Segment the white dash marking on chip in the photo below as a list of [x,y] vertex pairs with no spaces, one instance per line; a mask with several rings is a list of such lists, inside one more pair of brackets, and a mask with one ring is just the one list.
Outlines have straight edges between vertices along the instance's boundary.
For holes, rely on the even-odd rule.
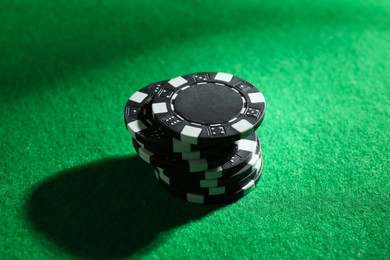
[[239,140],[239,144],[238,149],[241,150],[252,152],[255,152],[257,146],[257,142],[255,141],[243,139],[241,140]]
[[182,155],[182,160],[190,160],[199,159],[200,157],[200,151],[192,151],[194,152],[181,153]]
[[259,157],[260,159],[259,154],[257,154],[253,153],[250,160],[249,159],[248,165],[249,165],[253,166],[259,159]]
[[136,133],[142,131],[147,128],[143,122],[139,120],[135,120],[127,124],[127,127],[130,134],[134,137],[135,137]]
[[187,201],[200,204],[204,204],[204,196],[199,194],[195,194],[189,193],[187,195]]
[[153,114],[156,114],[167,113],[168,111],[166,103],[162,102],[158,103],[153,103],[152,106],[152,110]]
[[209,195],[217,195],[224,194],[226,191],[226,187],[224,186],[220,187],[218,187],[209,189]]
[[165,182],[165,183],[170,184],[170,178],[161,172],[159,174],[160,179]]
[[199,136],[202,130],[201,128],[190,126],[187,125],[182,129],[181,134],[181,139],[184,143],[185,142],[193,144],[198,144],[197,139]]
[[148,96],[148,94],[141,92],[138,91],[136,92],[128,99],[135,102],[140,103]]
[[207,159],[199,159],[195,160],[189,160],[188,163],[189,161],[190,172],[195,172],[202,171],[208,169],[208,164]]
[[145,148],[144,144],[139,142],[136,140],[136,143],[139,145],[143,148]]
[[215,77],[215,80],[219,80],[227,82],[230,82],[233,77],[233,75],[225,73],[219,72],[218,72]]
[[249,97],[252,103],[264,103],[265,101],[265,99],[262,93],[258,92],[256,93],[252,93],[248,94]]
[[253,189],[254,189],[255,185],[255,183],[252,179],[249,183],[242,187],[242,191],[243,189],[244,191],[245,196],[247,194]]
[[187,80],[180,76],[178,77],[177,77],[168,81],[169,84],[176,88],[188,82]]
[[205,172],[205,179],[216,179],[222,177],[223,168],[221,166],[217,166],[219,167],[216,167],[209,169]]
[[256,162],[255,168],[258,172],[260,170],[262,162],[262,158],[258,158],[260,159]]
[[191,150],[191,145],[187,143],[185,143],[175,138],[172,139],[173,151],[176,152],[190,152]]
[[232,127],[236,130],[241,133],[244,133],[253,128],[253,125],[246,120],[244,119],[243,119],[238,122],[232,125]]
[[233,118],[232,119],[228,121],[230,123],[235,121],[236,119],[237,121],[237,117]]
[[[230,89],[239,94],[240,94],[239,91],[233,88]],[[240,98],[244,100],[243,102],[245,103],[245,99],[242,97]]]
[[139,156],[145,161],[150,164],[150,157],[154,155],[153,153],[143,148],[139,148]]
[[214,179],[209,179],[211,180],[201,180],[200,183],[200,187],[204,188],[208,188],[217,187],[218,185],[218,180]]

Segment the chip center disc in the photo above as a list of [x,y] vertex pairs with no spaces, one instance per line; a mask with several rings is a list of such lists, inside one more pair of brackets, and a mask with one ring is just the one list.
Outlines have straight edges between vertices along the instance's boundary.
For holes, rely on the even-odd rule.
[[226,122],[236,117],[243,107],[243,101],[240,94],[227,86],[208,83],[207,84],[193,85],[186,89],[180,92],[176,99],[174,104],[177,113],[188,121],[204,124],[214,124]]

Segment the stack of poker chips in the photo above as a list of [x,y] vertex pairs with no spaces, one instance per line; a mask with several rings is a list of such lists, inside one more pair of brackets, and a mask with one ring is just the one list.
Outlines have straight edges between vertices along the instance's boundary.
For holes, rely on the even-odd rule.
[[265,109],[265,98],[258,89],[248,82],[230,74],[219,72],[211,73],[194,73],[151,84],[137,91],[128,100],[125,107],[125,122],[127,129],[132,136],[133,146],[141,159],[154,166],[154,171],[157,179],[166,189],[190,202],[203,204],[208,203],[222,203],[234,201],[244,196],[254,189],[260,178],[263,166],[261,143],[255,131],[260,125],[264,117]]

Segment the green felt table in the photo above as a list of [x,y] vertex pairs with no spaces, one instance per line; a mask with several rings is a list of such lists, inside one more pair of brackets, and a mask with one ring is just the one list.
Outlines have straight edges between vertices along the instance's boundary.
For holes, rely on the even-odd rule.
[[[116,258],[174,259],[335,258],[388,258],[390,254],[390,231],[389,210],[390,204],[389,165],[390,143],[390,0],[339,1],[335,0],[219,1],[91,1],[2,0],[0,4],[0,92],[1,96],[0,197],[0,259]],[[198,71],[223,71],[247,79],[262,91],[268,103],[264,122],[257,131],[262,141],[264,169],[261,181],[252,193],[233,204],[204,206],[188,203],[168,193],[155,179],[151,167],[137,157],[123,122],[123,108],[129,96],[138,89],[150,83]]]

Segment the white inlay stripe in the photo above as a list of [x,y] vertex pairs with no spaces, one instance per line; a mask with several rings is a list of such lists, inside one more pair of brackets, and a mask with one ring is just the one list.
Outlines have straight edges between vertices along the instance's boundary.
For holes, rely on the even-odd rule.
[[215,77],[215,80],[225,81],[226,82],[230,82],[233,77],[233,75],[225,73],[219,72],[218,72]]
[[265,101],[265,99],[262,93],[258,92],[256,93],[252,93],[248,94],[249,97],[251,101],[251,103],[264,103]]
[[193,144],[198,144],[197,139],[199,136],[202,130],[201,128],[189,126],[187,126],[189,125],[185,126],[181,132],[181,139],[184,143],[185,142]]
[[165,183],[170,184],[170,178],[161,172],[159,174],[160,179],[165,182]]
[[143,148],[145,148],[143,143],[141,143],[138,141],[135,142]]
[[206,159],[200,159],[196,160],[189,160],[190,172],[195,172],[202,171],[208,169],[208,163]]
[[152,106],[152,110],[153,114],[167,113],[168,111],[166,103],[162,102],[160,103],[153,103]]
[[223,168],[220,166],[216,167],[210,169],[205,172],[205,179],[216,179],[222,177]]
[[243,139],[241,140],[239,140],[239,144],[238,149],[241,150],[252,152],[256,152],[257,142],[255,141]]
[[259,158],[258,162],[256,164],[256,169],[259,170],[261,169],[262,165],[262,158]]
[[138,91],[136,92],[128,99],[135,102],[140,103],[148,96],[148,94],[141,92]]
[[187,80],[180,76],[170,80],[171,81],[168,81],[169,84],[176,88],[188,82]]
[[253,153],[251,158],[249,162],[247,163],[252,166],[256,164],[255,163],[259,160],[259,157],[260,159],[259,154],[257,154]]
[[216,179],[211,179],[209,180],[201,180],[200,183],[200,187],[205,188],[217,187],[218,185],[218,180]]
[[143,122],[139,120],[135,120],[127,124],[127,127],[130,134],[134,137],[135,137],[136,133],[142,131],[147,128],[143,123]]
[[209,189],[209,195],[217,195],[224,194],[226,191],[226,187],[222,186],[224,187],[218,187]]
[[191,160],[200,158],[200,151],[193,151],[195,152],[181,153],[182,155],[182,160]]
[[176,152],[190,152],[191,150],[191,145],[187,143],[185,143],[177,139],[173,138],[172,145],[173,143],[173,151]]
[[253,187],[254,187],[255,184],[253,180],[250,181],[250,182],[243,187],[242,186],[242,190],[246,191],[245,192],[246,195],[247,190]]
[[253,125],[246,120],[244,119],[243,119],[238,122],[232,125],[232,127],[236,130],[241,133],[244,133],[253,128]]
[[139,156],[145,161],[150,164],[150,157],[153,156],[153,153],[143,148],[139,148]]
[[187,196],[187,201],[195,203],[203,204],[204,202],[204,197],[203,195],[188,193]]

